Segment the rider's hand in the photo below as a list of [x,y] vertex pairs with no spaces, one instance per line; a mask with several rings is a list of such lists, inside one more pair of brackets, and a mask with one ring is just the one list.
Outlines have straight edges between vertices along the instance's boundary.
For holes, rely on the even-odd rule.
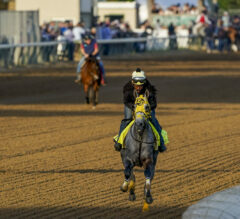
[[90,56],[87,54],[84,55],[86,59],[87,58]]

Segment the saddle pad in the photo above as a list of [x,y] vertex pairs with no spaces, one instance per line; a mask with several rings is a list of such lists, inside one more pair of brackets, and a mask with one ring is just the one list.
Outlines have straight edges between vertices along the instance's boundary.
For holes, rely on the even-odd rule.
[[[122,132],[120,136],[116,135],[115,137],[114,135],[114,140],[121,144],[123,149],[124,147],[125,149],[125,146],[124,141],[126,136],[129,131],[135,120],[132,120],[128,125]],[[158,145],[160,145],[160,136],[153,124],[149,121],[148,121],[152,129],[156,139],[156,144],[155,142],[154,149],[157,150],[158,150]],[[164,141],[165,144],[168,144],[169,142],[167,132],[164,130],[162,130],[161,134],[162,134]]]

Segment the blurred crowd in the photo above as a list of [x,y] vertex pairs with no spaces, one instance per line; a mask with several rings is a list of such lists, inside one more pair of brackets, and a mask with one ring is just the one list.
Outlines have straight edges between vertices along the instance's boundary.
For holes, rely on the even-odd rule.
[[214,51],[222,52],[225,51],[229,52],[232,51],[237,52],[240,48],[240,15],[230,16],[226,10],[222,16],[208,16],[207,10],[203,10],[198,16],[194,24],[189,28],[189,32],[195,36],[199,36],[202,42],[201,43],[202,45],[206,44],[207,52],[210,53]]
[[[177,49],[178,47],[176,38],[178,30],[182,28],[188,29],[189,44],[195,42],[195,38],[196,36],[201,39],[201,44],[206,46],[207,52],[218,51],[220,52],[225,51],[239,51],[240,47],[240,16],[236,15],[231,17],[226,11],[222,16],[209,16],[207,10],[203,9],[200,14],[194,5],[190,5],[187,3],[182,7],[178,4],[171,6],[164,11],[155,5],[153,9],[153,13],[175,14],[193,14],[197,13],[197,17],[195,21],[193,21],[191,25],[187,27],[175,26],[172,22],[167,26],[161,25],[161,17],[152,26],[148,20],[145,20],[140,26],[139,31],[135,32],[128,23],[119,20],[99,22],[90,29],[86,28],[84,22],[79,22],[75,27],[71,21],[59,22],[53,22],[46,23],[41,26],[41,41],[65,41],[68,43],[59,43],[58,50],[59,55],[68,52],[68,59],[73,61],[74,51],[79,47],[82,37],[85,33],[91,33],[92,37],[98,40],[107,40],[119,38],[140,37],[145,37],[150,36],[159,37],[162,30],[167,30],[169,38],[169,49]],[[136,52],[141,51],[140,44],[136,44]],[[103,55],[108,55],[110,49],[105,49]],[[141,50],[145,50],[146,46],[143,46]]]
[[84,22],[79,22],[75,27],[71,21],[59,22],[54,22],[54,21],[47,23],[44,24],[40,27],[41,31],[41,40],[44,41],[52,41],[57,40],[59,36],[65,37],[68,40],[79,41],[86,32],[91,32],[92,35],[98,39],[103,39],[124,38],[131,37],[136,35],[133,31],[130,26],[127,22],[122,22],[118,20],[115,20],[111,22],[110,21],[100,22],[96,25],[90,29],[86,28]]
[[198,14],[198,10],[196,6],[192,4],[186,3],[185,3],[182,7],[180,3],[169,6],[165,10],[157,4],[154,4],[152,9],[152,13],[162,15],[173,15],[188,14],[192,14],[194,15]]

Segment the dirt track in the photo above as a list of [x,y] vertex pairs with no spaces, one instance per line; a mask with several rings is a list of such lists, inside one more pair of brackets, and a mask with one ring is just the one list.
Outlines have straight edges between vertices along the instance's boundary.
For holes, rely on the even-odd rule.
[[[213,193],[240,183],[240,61],[194,61],[180,62],[140,61],[122,61],[106,60],[105,64],[108,72],[108,85],[100,90],[100,104],[95,111],[83,103],[83,92],[73,81],[75,76],[74,68],[68,66],[52,68],[32,69],[10,73],[0,73],[0,218],[85,218],[89,217],[112,218],[139,218],[148,216],[154,218],[179,218],[188,206]],[[159,154],[152,190],[154,201],[148,213],[142,213],[144,175],[140,168],[136,169],[137,184],[136,189],[137,200],[133,202],[128,202],[128,195],[120,192],[119,187],[123,181],[123,170],[119,154],[113,150],[112,138],[118,131],[123,109],[122,100],[122,86],[129,79],[131,71],[140,65],[148,77],[158,89],[158,101],[157,116],[162,126],[168,131],[170,142],[167,153]]]

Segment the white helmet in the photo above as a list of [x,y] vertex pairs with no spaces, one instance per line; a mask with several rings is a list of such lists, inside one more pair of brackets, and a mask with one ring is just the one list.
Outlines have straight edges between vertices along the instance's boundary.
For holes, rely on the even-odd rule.
[[143,71],[139,68],[137,68],[132,74],[132,83],[138,85],[143,85],[146,81],[146,77],[144,71]]

